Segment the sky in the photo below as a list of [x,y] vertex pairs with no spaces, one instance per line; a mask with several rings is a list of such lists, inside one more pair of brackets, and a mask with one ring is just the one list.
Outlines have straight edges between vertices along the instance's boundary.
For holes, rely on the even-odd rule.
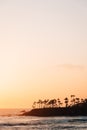
[[63,100],[67,95],[68,98],[71,94],[75,94],[78,97],[83,98],[87,97],[87,38],[87,0],[13,0],[15,1],[9,0],[0,0],[0,108],[31,108],[33,101],[37,101],[39,99],[44,99],[59,98]]

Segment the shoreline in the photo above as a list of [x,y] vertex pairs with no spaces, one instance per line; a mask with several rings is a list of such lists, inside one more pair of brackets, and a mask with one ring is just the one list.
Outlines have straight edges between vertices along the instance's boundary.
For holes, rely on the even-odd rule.
[[87,106],[83,107],[84,106],[80,107],[74,106],[73,107],[61,108],[39,108],[33,109],[29,111],[22,113],[21,116],[31,116],[46,117],[61,116],[87,116]]

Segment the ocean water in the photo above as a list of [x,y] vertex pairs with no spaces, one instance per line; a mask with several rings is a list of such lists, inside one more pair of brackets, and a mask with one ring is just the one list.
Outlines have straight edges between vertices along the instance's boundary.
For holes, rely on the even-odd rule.
[[11,117],[5,116],[0,116],[0,130],[87,130],[87,117],[30,117],[26,116],[28,117],[16,116],[9,116]]

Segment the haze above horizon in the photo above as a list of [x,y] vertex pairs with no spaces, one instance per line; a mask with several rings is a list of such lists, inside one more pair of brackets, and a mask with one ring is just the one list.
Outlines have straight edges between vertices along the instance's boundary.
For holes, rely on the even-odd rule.
[[50,98],[64,98],[73,94],[79,97],[85,98],[87,95],[87,36],[87,1],[85,0],[53,0],[14,0],[16,1],[8,0],[0,1],[0,108],[27,108],[31,106],[33,102],[39,99]]

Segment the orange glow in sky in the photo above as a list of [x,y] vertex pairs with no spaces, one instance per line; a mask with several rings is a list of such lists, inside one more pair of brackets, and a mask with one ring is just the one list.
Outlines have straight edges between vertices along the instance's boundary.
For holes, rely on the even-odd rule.
[[14,0],[16,1],[9,0],[5,0],[0,3],[0,108],[31,108],[33,101],[37,101],[38,99],[51,98],[59,98],[63,99],[67,96],[74,94],[78,97],[85,98],[87,95],[87,36],[87,1],[83,0],[62,0],[64,1],[58,0],[43,0],[45,1],[39,0],[30,0],[32,1],[24,0]]

